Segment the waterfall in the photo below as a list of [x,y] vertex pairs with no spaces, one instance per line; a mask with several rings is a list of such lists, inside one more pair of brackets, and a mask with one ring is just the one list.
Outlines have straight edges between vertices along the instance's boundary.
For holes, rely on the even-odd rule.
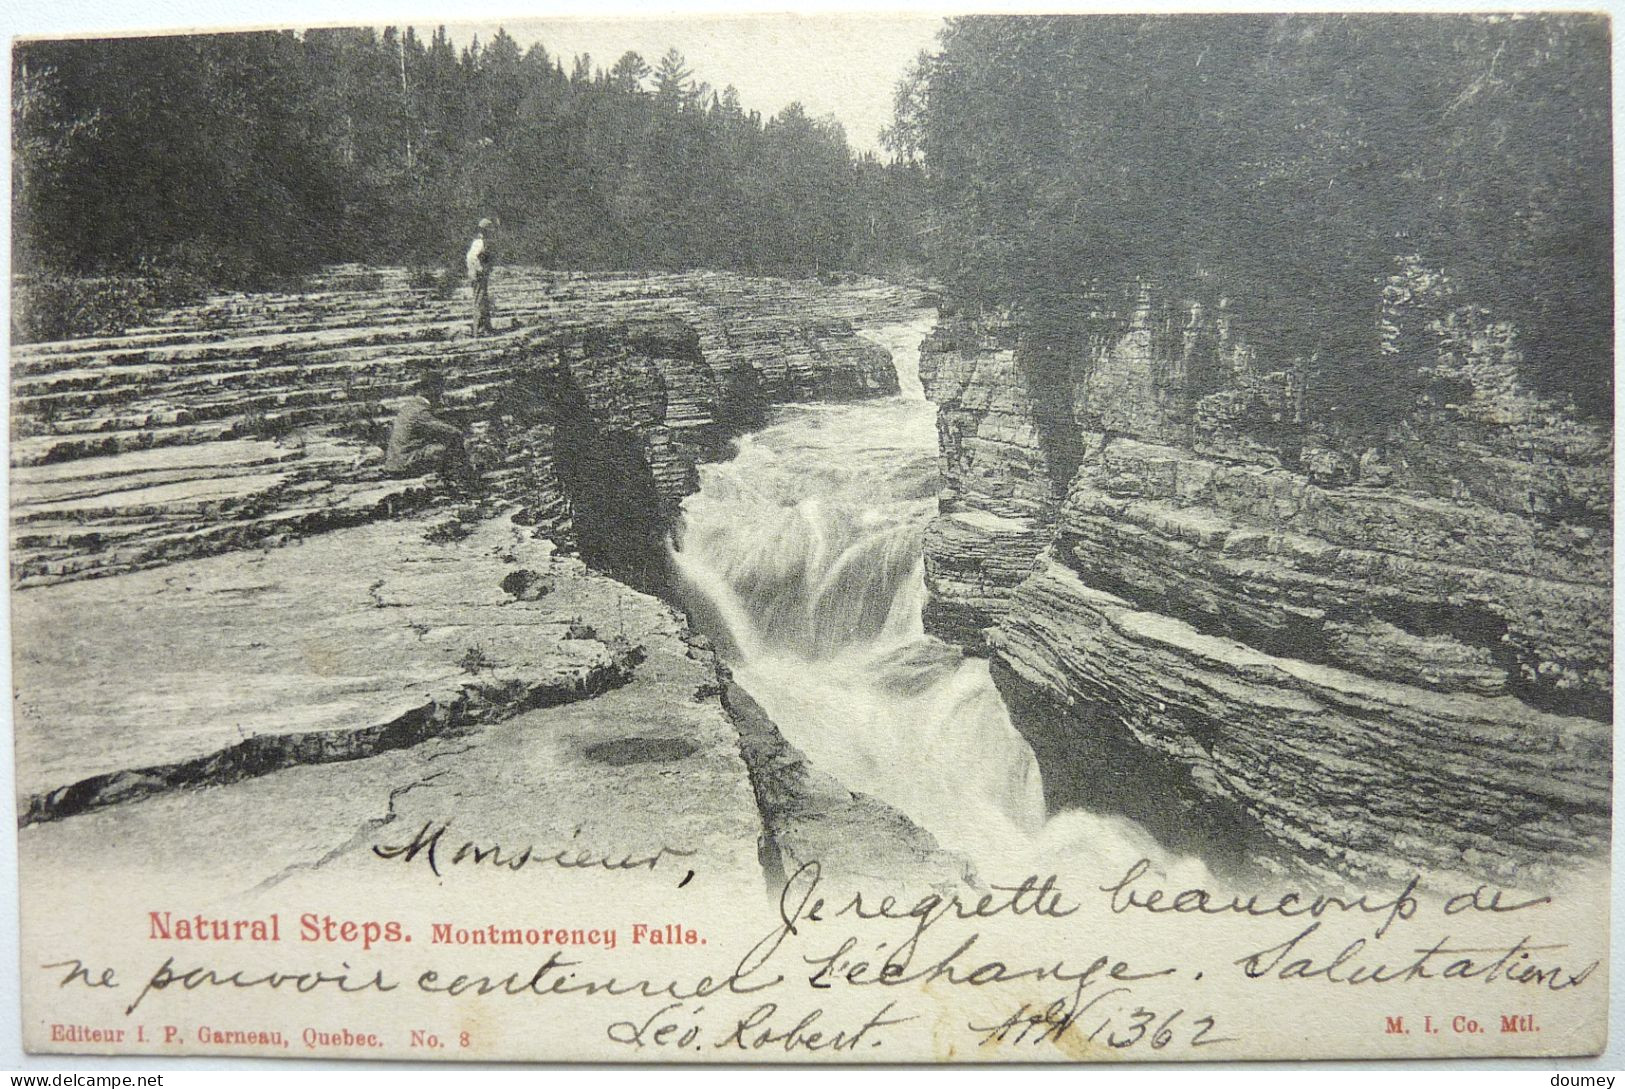
[[731,460],[700,467],[700,489],[686,500],[672,559],[679,594],[696,628],[710,636],[742,685],[814,765],[849,788],[884,800],[985,869],[1037,866],[1049,855],[1158,856],[1147,834],[1123,820],[1070,812],[1046,823],[1041,776],[1032,751],[1014,727],[984,662],[924,634],[920,615],[926,600],[922,536],[937,507],[938,469],[934,405],[925,400],[918,374],[918,347],[932,320],[925,314],[918,321],[868,331],[894,357],[901,395],[850,405],[791,406],[779,410],[764,430],[739,440]]

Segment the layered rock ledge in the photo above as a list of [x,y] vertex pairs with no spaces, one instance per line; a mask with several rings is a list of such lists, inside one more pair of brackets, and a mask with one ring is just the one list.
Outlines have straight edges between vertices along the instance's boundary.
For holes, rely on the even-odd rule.
[[[1272,864],[1348,876],[1397,876],[1422,866],[1506,879],[1536,876],[1607,848],[1610,805],[1612,676],[1612,438],[1607,428],[1529,392],[1515,331],[1453,298],[1437,279],[1409,264],[1395,274],[1384,315],[1389,344],[1423,345],[1422,390],[1378,443],[1306,418],[1300,373],[1272,369],[1218,309],[1143,287],[1117,303],[1096,301],[1063,341],[1017,316],[946,316],[924,349],[921,376],[939,411],[945,487],[941,513],[926,537],[930,630],[994,658],[994,675],[1041,761],[1052,806],[1111,804],[1157,825],[1155,810],[1224,814],[1210,835]],[[1151,768],[1155,785],[1128,785]]]
[[[233,877],[247,887],[365,850],[374,831],[458,814],[466,826],[485,819],[511,842],[567,840],[586,831],[599,849],[681,848],[722,876],[773,877],[782,860],[837,845],[888,874],[952,874],[957,864],[899,816],[806,770],[767,719],[723,698],[726,680],[712,651],[658,595],[665,583],[665,536],[703,461],[781,402],[878,396],[898,388],[888,355],[853,329],[915,314],[918,293],[873,281],[829,285],[704,273],[646,277],[555,275],[507,268],[497,278],[498,335],[468,337],[464,301],[413,286],[404,272],[343,269],[300,294],[223,296],[117,338],[27,346],[14,352],[13,554],[19,806],[24,856],[90,858],[108,841],[172,842],[201,827],[252,841],[246,821],[296,829]],[[432,478],[394,479],[382,473],[382,445],[396,405],[426,368],[445,376],[447,409],[464,423],[483,479],[475,497],[454,498]],[[303,820],[309,805],[331,807],[331,821]]]
[[[722,880],[757,882],[761,821],[710,651],[691,643],[684,620],[661,601],[589,571],[505,515],[466,510],[467,523],[438,512],[323,534],[286,548],[184,561],[157,570],[21,592],[17,672],[20,790],[30,795],[19,840],[24,865],[37,881],[60,868],[115,873],[145,866],[178,883],[205,884],[224,900],[308,869],[343,865],[365,874],[374,844],[410,843],[422,829],[449,825],[453,836],[506,845],[557,845],[605,856],[647,856],[667,847],[684,853],[668,859]],[[60,791],[46,789],[88,771],[102,772]]]
[[472,450],[487,471],[488,491],[522,497],[536,526],[610,571],[653,586],[661,525],[627,525],[629,515],[662,522],[694,485],[694,466],[780,402],[861,397],[896,391],[896,379],[885,351],[854,334],[851,317],[879,323],[911,310],[916,294],[871,280],[843,286],[704,273],[636,278],[502,270],[496,281],[499,335],[476,340],[468,336],[464,301],[412,286],[405,271],[335,271],[301,294],[227,296],[168,314],[162,324],[117,337],[25,346],[13,352],[12,526],[13,586],[24,587],[111,573],[378,519],[419,506],[428,498],[422,482],[385,479],[380,452],[396,402],[425,368],[446,376],[448,404],[470,424]]

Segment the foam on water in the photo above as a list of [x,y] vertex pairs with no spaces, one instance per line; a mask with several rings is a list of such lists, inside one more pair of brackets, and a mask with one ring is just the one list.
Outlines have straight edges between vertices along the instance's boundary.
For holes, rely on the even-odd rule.
[[935,512],[938,481],[935,409],[924,397],[918,374],[918,347],[930,319],[868,332],[893,354],[902,395],[850,405],[797,406],[781,409],[765,430],[739,440],[734,459],[700,468],[700,489],[686,500],[672,557],[680,594],[697,627],[713,638],[743,686],[813,764],[851,789],[882,798],[986,871],[1063,870],[1087,859],[1092,873],[1149,856],[1161,869],[1202,881],[1206,870],[1195,860],[1168,858],[1151,837],[1129,820],[1074,811],[1046,819],[1041,776],[1032,751],[1012,723],[984,662],[925,635],[920,615],[926,600],[922,535]]

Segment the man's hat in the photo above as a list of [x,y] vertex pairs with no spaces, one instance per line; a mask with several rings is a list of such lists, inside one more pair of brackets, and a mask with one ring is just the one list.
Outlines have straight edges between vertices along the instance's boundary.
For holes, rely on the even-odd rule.
[[492,220],[488,218],[482,218],[477,225],[479,229],[483,230],[492,228],[494,225]]

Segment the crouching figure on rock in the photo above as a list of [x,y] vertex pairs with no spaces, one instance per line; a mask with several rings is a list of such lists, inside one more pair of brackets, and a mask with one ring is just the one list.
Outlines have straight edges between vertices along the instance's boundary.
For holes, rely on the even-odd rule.
[[392,427],[385,456],[385,471],[393,476],[406,477],[435,473],[445,482],[461,490],[472,488],[479,476],[465,449],[463,429],[441,418],[444,378],[437,372],[427,372],[418,381],[418,395],[406,401],[400,409]]

